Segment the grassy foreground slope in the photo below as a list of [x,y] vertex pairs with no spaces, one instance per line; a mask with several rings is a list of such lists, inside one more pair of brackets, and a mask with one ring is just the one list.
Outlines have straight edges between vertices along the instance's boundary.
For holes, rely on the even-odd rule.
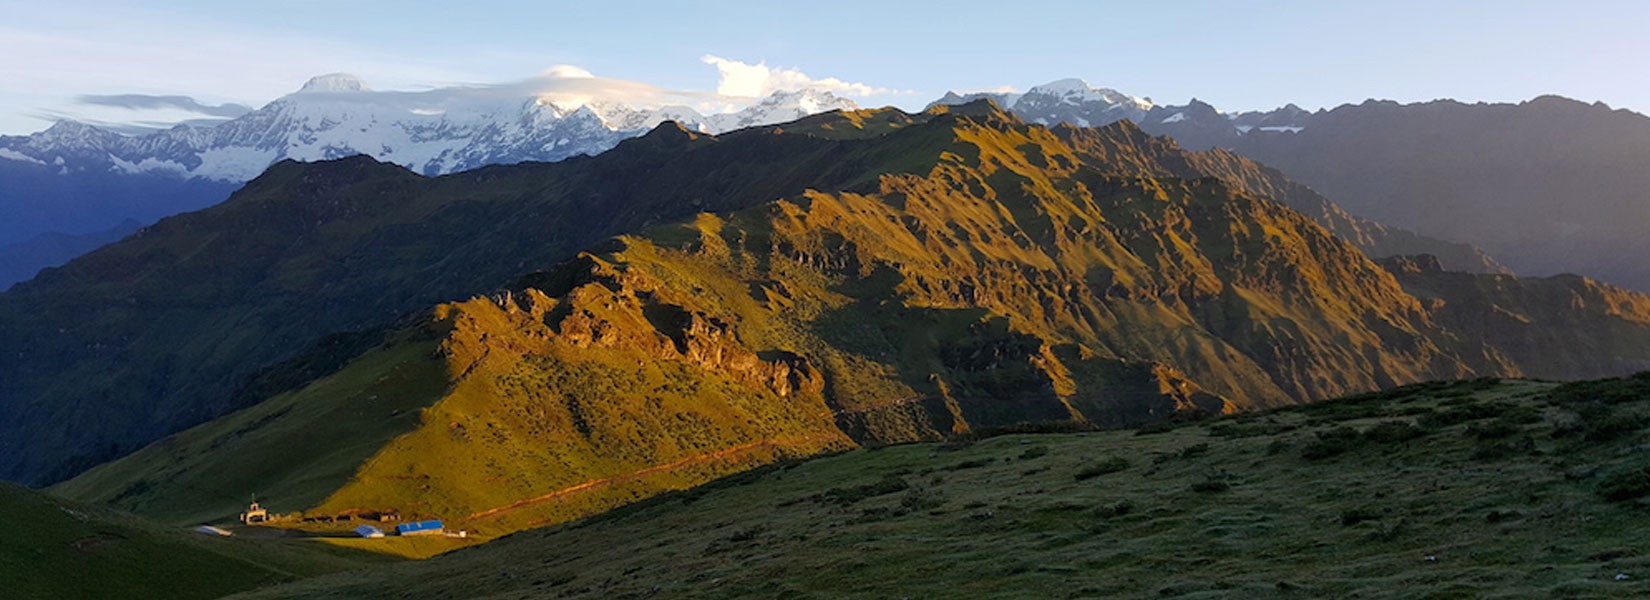
[[531,531],[427,561],[316,579],[253,592],[247,598],[461,597],[722,598],[1036,598],[1091,597],[1628,598],[1650,594],[1650,551],[1641,533],[1649,523],[1650,461],[1640,453],[1650,408],[1650,376],[1566,385],[1490,380],[1413,386],[1331,402],[1165,427],[1077,434],[1005,435],[970,443],[904,445],[777,465],[563,526]]
[[382,557],[301,540],[219,538],[156,525],[132,516],[63,500],[21,487],[0,483],[0,526],[6,533],[0,540],[0,597],[10,600],[118,598],[124,600],[214,598],[231,593],[318,574],[346,570],[384,561]]

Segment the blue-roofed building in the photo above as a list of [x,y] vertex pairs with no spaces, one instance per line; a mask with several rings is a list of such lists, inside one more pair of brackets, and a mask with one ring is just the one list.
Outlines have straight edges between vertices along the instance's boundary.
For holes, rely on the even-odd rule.
[[410,522],[401,524],[396,527],[397,534],[403,536],[432,535],[444,535],[444,526],[440,520],[426,520],[424,521]]

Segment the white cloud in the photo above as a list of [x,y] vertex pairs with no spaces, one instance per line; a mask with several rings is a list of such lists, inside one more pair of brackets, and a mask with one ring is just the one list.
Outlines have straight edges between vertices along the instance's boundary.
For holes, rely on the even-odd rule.
[[575,79],[593,78],[595,76],[591,72],[583,68],[573,65],[562,64],[550,67],[543,72],[544,76],[556,78]]
[[875,87],[861,83],[849,82],[833,77],[815,79],[795,68],[768,67],[765,61],[753,64],[708,54],[701,58],[702,62],[715,66],[720,74],[716,93],[725,96],[739,98],[753,98],[766,96],[778,91],[790,91],[806,89],[818,89],[849,96],[874,96],[897,93],[892,89]]

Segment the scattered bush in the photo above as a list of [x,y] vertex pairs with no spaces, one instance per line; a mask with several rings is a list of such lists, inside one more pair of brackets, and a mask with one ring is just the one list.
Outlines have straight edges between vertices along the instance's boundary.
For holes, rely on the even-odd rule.
[[1201,408],[1189,408],[1191,409],[1178,410],[1165,419],[1139,426],[1135,431],[1135,435],[1147,435],[1163,433],[1174,430],[1183,425],[1191,424],[1206,421],[1214,415]]
[[1547,394],[1549,399],[1559,404],[1588,403],[1618,404],[1639,400],[1650,399],[1650,371],[1623,378],[1569,383],[1557,387]]
[[1316,433],[1317,439],[1304,446],[1301,451],[1301,456],[1308,460],[1320,460],[1338,455],[1356,448],[1362,444],[1363,438],[1357,430],[1344,426],[1339,426],[1332,429]]
[[1389,542],[1395,540],[1403,535],[1407,531],[1409,523],[1407,519],[1398,519],[1396,520],[1383,520],[1378,523],[1375,531],[1371,532],[1365,539],[1370,542]]
[[1363,432],[1363,436],[1367,441],[1378,444],[1391,444],[1405,442],[1422,436],[1426,433],[1409,422],[1402,421],[1384,421]]
[[1127,469],[1131,466],[1128,460],[1121,457],[1114,456],[1092,464],[1086,465],[1075,474],[1075,479],[1081,481],[1107,474],[1119,472]]
[[1231,486],[1229,482],[1224,477],[1208,476],[1204,480],[1194,483],[1189,487],[1192,491],[1200,493],[1218,493],[1230,490]]
[[1562,413],[1550,419],[1550,436],[1553,438],[1560,438],[1579,434],[1585,429],[1585,425],[1582,419],[1577,415],[1573,413]]
[[1095,517],[1104,518],[1111,518],[1124,516],[1134,511],[1135,507],[1133,503],[1127,500],[1123,500],[1112,504],[1100,507],[1094,510]]
[[1484,516],[1487,523],[1501,523],[1516,520],[1521,518],[1525,515],[1520,511],[1509,509],[1493,509]]
[[1355,507],[1342,510],[1339,516],[1339,521],[1342,526],[1351,527],[1363,522],[1379,520],[1383,516],[1381,512],[1370,507]]
[[900,498],[900,507],[910,511],[927,511],[936,509],[944,505],[946,500],[942,493],[925,488],[911,488]]
[[1621,502],[1636,500],[1650,495],[1650,465],[1630,470],[1619,472],[1607,476],[1598,484],[1597,492],[1608,501]]
[[1038,458],[1047,455],[1049,451],[1047,447],[1039,445],[1026,448],[1019,456],[1019,460],[1028,460]]
[[1166,433],[1176,429],[1183,424],[1167,420],[1150,423],[1139,427],[1135,431],[1135,435],[1139,436]]
[[1201,443],[1183,448],[1175,453],[1160,455],[1154,458],[1154,463],[1160,463],[1178,459],[1186,459],[1204,455],[1208,453],[1211,446],[1207,443]]
[[1421,426],[1426,428],[1433,429],[1445,427],[1462,423],[1496,417],[1510,407],[1504,404],[1472,401],[1461,403],[1423,415],[1420,419]]
[[984,458],[967,460],[941,468],[942,471],[954,471],[984,467],[990,464],[996,460],[993,456]]
[[1617,412],[1611,411],[1600,418],[1586,419],[1584,414],[1583,439],[1590,442],[1600,442],[1618,439],[1628,434],[1636,432],[1646,426],[1646,419],[1642,414]]
[[1525,405],[1519,405],[1507,409],[1499,416],[1498,420],[1508,423],[1518,425],[1526,425],[1536,423],[1542,421],[1542,411],[1533,406]]
[[903,478],[890,475],[870,484],[841,488],[831,488],[815,497],[816,501],[840,504],[845,506],[853,504],[868,498],[900,492],[910,487]]
[[1288,450],[1293,444],[1291,440],[1282,438],[1278,438],[1269,442],[1265,450],[1266,454],[1271,455],[1276,455]]
[[1512,423],[1498,419],[1493,421],[1470,424],[1466,431],[1467,435],[1483,440],[1505,438],[1520,432],[1520,427]]
[[1297,425],[1280,423],[1269,419],[1261,422],[1240,422],[1224,423],[1212,426],[1208,429],[1211,435],[1224,438],[1247,438],[1281,434],[1298,429]]

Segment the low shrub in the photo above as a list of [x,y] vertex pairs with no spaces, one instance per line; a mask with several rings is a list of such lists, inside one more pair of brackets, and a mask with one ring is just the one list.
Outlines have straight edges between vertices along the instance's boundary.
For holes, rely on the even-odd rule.
[[1405,442],[1422,436],[1426,433],[1412,424],[1404,421],[1384,421],[1363,432],[1363,437],[1370,442],[1380,444],[1389,444]]
[[1127,469],[1131,466],[1128,460],[1121,457],[1114,456],[1085,466],[1073,476],[1079,481],[1091,479],[1103,475],[1119,472]]
[[967,460],[940,468],[939,470],[946,471],[954,471],[979,468],[984,467],[995,461],[995,457],[988,457],[984,458]]
[[1473,401],[1464,402],[1423,415],[1419,420],[1422,427],[1434,429],[1472,421],[1487,419],[1496,417],[1510,407],[1495,403]]
[[1342,510],[1339,516],[1339,521],[1342,526],[1351,527],[1363,522],[1379,520],[1383,516],[1381,512],[1369,507],[1355,507]]
[[1281,434],[1298,429],[1298,425],[1280,423],[1270,420],[1257,422],[1226,423],[1210,426],[1209,433],[1214,436],[1225,438],[1241,438],[1256,437]]
[[1163,463],[1171,460],[1192,458],[1204,455],[1208,453],[1211,446],[1207,443],[1199,443],[1181,449],[1173,453],[1160,455],[1154,458],[1154,463]]
[[1612,411],[1601,418],[1588,419],[1584,418],[1582,430],[1584,440],[1592,442],[1599,442],[1615,440],[1644,428],[1647,424],[1646,419],[1642,414]]
[[942,493],[926,488],[911,488],[900,498],[900,507],[910,511],[927,511],[939,508],[945,504],[946,500]]
[[1195,492],[1202,493],[1218,493],[1230,490],[1232,486],[1225,478],[1210,476],[1201,481],[1191,484],[1190,489]]
[[834,503],[846,506],[870,498],[899,492],[906,489],[910,486],[903,478],[896,476],[886,476],[873,483],[858,486],[829,489],[815,497],[816,501]]
[[1518,455],[1532,454],[1536,449],[1534,439],[1527,437],[1514,438],[1516,439],[1490,442],[1481,442],[1474,450],[1471,456],[1472,460],[1486,461],[1499,460]]
[[1598,493],[1608,501],[1621,502],[1636,500],[1650,495],[1650,466],[1647,466],[1615,473],[1605,476],[1600,482],[1597,489]]
[[1326,431],[1318,432],[1315,439],[1304,446],[1301,451],[1301,457],[1310,460],[1319,460],[1332,457],[1347,452],[1363,444],[1364,438],[1357,430],[1344,426],[1339,426]]
[[1512,423],[1498,419],[1493,421],[1474,423],[1468,426],[1465,434],[1482,440],[1506,438],[1520,432],[1520,427]]
[[1124,516],[1134,511],[1135,505],[1126,499],[1115,503],[1097,508],[1094,511],[1095,516],[1102,518],[1112,518]]

